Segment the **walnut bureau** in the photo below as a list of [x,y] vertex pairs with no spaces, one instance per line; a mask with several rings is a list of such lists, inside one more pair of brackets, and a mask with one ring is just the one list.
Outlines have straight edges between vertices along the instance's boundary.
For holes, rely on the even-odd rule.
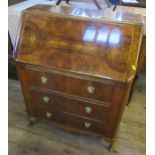
[[22,16],[20,24],[20,30],[18,35],[14,57],[17,63],[17,69],[23,92],[27,109],[29,121],[33,123],[37,119],[45,119],[57,126],[62,128],[81,133],[101,136],[111,144],[115,140],[117,131],[128,97],[137,69],[137,63],[143,30],[143,24],[141,15],[118,13],[112,13],[108,14],[103,11],[99,11],[84,9],[67,7],[44,5],[36,5],[22,12]]

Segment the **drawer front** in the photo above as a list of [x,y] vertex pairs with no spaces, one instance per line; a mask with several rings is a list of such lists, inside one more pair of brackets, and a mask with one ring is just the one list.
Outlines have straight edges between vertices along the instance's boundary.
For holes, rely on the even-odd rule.
[[47,89],[58,91],[86,98],[106,102],[111,102],[111,97],[112,93],[113,85],[108,83],[105,84],[97,82],[91,81],[86,80],[73,77],[66,76],[62,75],[49,73],[31,69],[28,69],[28,71],[29,81],[31,85],[44,88]]
[[34,115],[38,118],[49,120],[55,123],[57,123],[61,125],[64,125],[68,127],[78,129],[95,133],[100,134],[104,134],[105,132],[105,123],[97,121],[95,121],[87,119],[80,117],[79,117],[65,113],[60,112],[52,110],[36,107],[34,110]]
[[77,99],[68,98],[58,94],[52,94],[41,92],[31,91],[31,97],[32,103],[36,106],[45,107],[51,109],[59,110],[60,111],[64,111],[75,114],[80,116],[89,117],[87,118],[92,118],[103,121],[107,121],[108,119],[108,114],[110,113],[110,109],[109,107],[105,107],[102,105],[96,105],[95,103],[91,103],[86,101],[82,101]]

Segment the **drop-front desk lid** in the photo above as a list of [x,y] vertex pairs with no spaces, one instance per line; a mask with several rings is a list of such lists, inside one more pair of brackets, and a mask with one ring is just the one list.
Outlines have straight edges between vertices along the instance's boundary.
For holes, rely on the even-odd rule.
[[39,66],[51,69],[51,68],[75,73],[116,80],[122,82],[127,82],[134,77],[136,70],[142,32],[142,18],[140,15],[119,13],[106,11],[101,11],[68,7],[45,5],[37,5],[24,11],[23,10],[21,21],[20,28],[15,51],[15,55],[16,61]]

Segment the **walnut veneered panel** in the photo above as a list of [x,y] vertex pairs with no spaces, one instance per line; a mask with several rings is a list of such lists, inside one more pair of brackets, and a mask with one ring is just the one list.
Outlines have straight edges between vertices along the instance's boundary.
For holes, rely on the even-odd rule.
[[[125,81],[127,73],[128,65],[129,61],[128,60],[132,43],[132,41],[135,31],[135,27],[131,24],[111,23],[95,21],[89,21],[66,18],[41,14],[30,13],[25,13],[23,16],[23,20],[19,39],[17,49],[17,61],[25,62],[31,64],[42,66],[45,66],[49,68],[54,68],[66,70],[82,74],[93,75],[100,77],[104,77],[120,81]],[[137,40],[139,37],[137,35]]]

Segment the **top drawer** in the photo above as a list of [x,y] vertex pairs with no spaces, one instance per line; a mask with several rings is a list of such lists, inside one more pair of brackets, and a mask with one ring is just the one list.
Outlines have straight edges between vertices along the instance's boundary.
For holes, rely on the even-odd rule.
[[105,102],[110,102],[112,93],[113,85],[108,83],[103,83],[86,80],[69,76],[52,73],[48,73],[40,70],[33,69],[27,68],[30,85],[31,85],[47,89],[52,90],[53,90],[69,94],[82,97],[89,99],[92,99]]

